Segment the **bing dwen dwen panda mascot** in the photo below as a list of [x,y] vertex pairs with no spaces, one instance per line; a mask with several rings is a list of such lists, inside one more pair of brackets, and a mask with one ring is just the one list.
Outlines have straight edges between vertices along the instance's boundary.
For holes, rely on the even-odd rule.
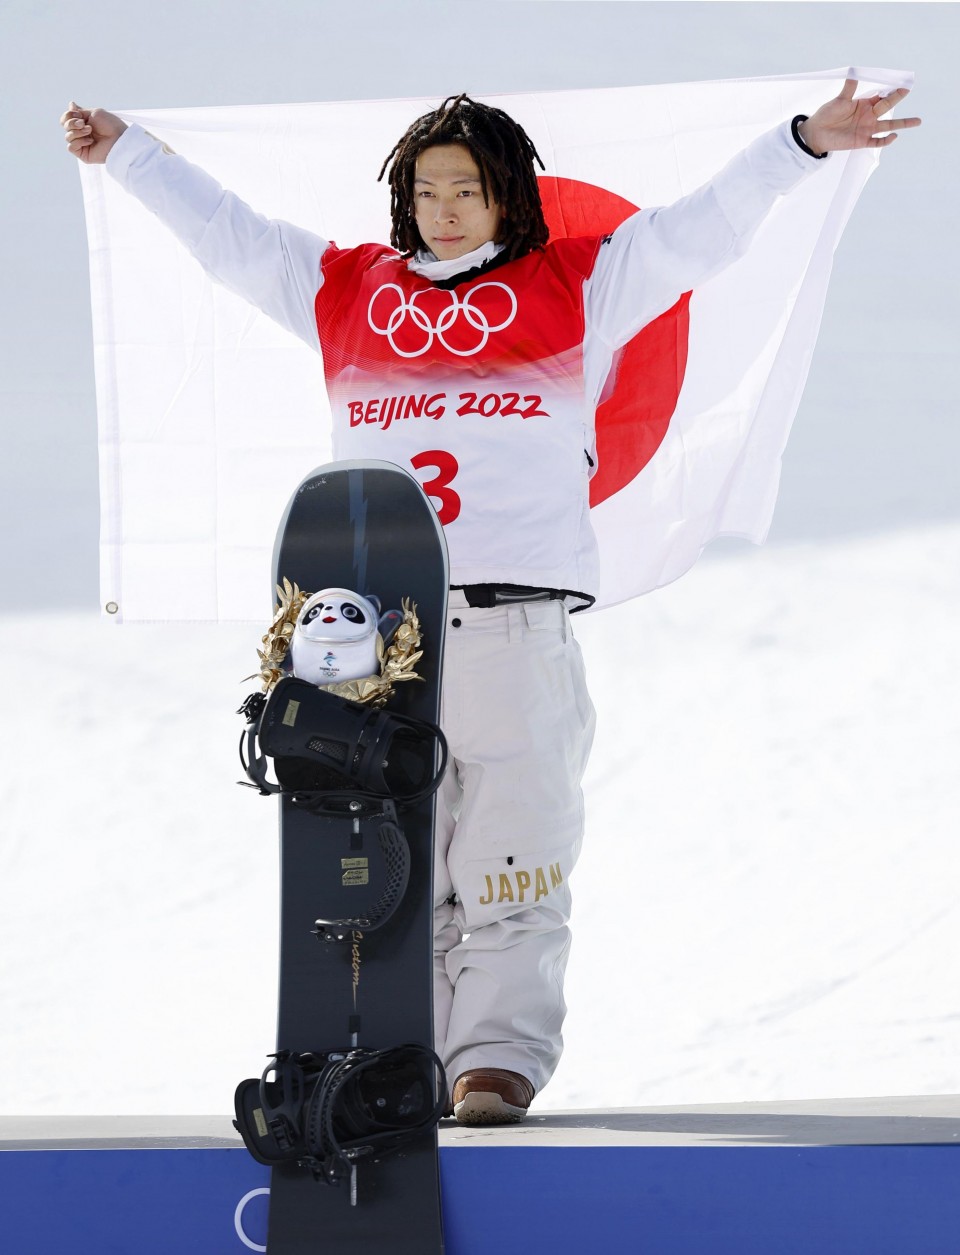
[[[340,588],[328,588],[314,594],[306,601],[298,615],[290,646],[290,659],[295,677],[320,686],[371,676],[378,672],[377,636],[381,626],[379,599]],[[392,622],[383,625],[387,632],[397,616],[391,613],[382,617]]]

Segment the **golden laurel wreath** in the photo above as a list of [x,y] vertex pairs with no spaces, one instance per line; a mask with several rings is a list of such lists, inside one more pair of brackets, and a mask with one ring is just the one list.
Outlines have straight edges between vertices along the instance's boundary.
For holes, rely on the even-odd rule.
[[[409,680],[423,680],[413,669],[422,656],[420,623],[416,613],[416,606],[408,597],[402,600],[403,620],[396,630],[390,645],[386,648],[382,637],[378,632],[376,645],[381,674],[322,686],[328,691],[351,700],[380,707],[393,695],[395,684]],[[300,611],[311,595],[284,578],[282,585],[277,586],[278,601],[271,624],[262,638],[263,649],[256,650],[260,661],[259,675],[264,693],[269,693],[285,673],[284,664]]]

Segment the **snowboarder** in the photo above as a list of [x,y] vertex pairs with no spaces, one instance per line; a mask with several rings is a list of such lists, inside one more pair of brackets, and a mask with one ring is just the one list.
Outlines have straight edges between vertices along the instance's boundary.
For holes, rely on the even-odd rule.
[[607,237],[549,242],[533,166],[539,155],[523,129],[500,110],[458,95],[414,121],[384,162],[392,194],[392,243],[343,249],[301,228],[261,217],[203,172],[112,113],[71,105],[61,118],[70,151],[84,162],[98,163],[164,221],[208,272],[323,353],[338,458],[380,458],[419,471],[447,533],[452,576],[441,716],[452,759],[438,802],[435,880],[435,1027],[458,1121],[468,1124],[518,1122],[556,1068],[562,1046],[563,976],[569,946],[570,880],[583,830],[581,780],[592,740],[594,716],[568,614],[595,600],[597,562],[586,494],[596,460],[592,418],[617,349],[679,298],[739,255],[776,200],[813,172],[831,151],[886,146],[921,119],[884,117],[908,92],[857,98],[850,79],[835,99],[757,139],[703,187],[667,208],[638,211]]

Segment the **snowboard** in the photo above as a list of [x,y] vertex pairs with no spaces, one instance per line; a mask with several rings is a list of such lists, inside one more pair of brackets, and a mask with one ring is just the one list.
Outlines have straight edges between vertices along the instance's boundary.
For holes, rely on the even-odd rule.
[[[280,954],[277,1052],[325,1052],[358,1046],[380,1051],[410,1043],[433,1045],[433,796],[399,812],[398,821],[409,848],[409,879],[392,915],[375,930],[331,942],[316,925],[332,895],[349,900],[354,877],[365,877],[364,858],[337,858],[331,885],[331,842],[349,840],[350,819],[314,815],[283,795],[280,800]],[[444,534],[434,509],[413,476],[388,462],[340,462],[318,468],[300,483],[280,521],[274,553],[274,583],[292,582],[308,593],[332,587],[378,597],[384,609],[413,601],[421,627],[423,656],[415,666],[422,679],[398,684],[385,709],[398,715],[438,722],[444,628],[449,577]],[[350,1179],[331,1185],[297,1162],[275,1164],[271,1170],[267,1255],[439,1255],[443,1251],[436,1125],[390,1155],[359,1160]]]

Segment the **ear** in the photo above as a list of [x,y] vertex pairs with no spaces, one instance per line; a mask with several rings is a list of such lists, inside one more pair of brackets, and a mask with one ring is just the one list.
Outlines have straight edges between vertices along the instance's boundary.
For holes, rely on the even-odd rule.
[[365,600],[371,603],[374,607],[377,615],[379,615],[381,611],[381,601],[376,595],[368,594],[364,594]]
[[397,629],[403,621],[404,616],[402,612],[398,610],[390,610],[383,614],[378,623],[378,629],[383,639],[385,648],[390,644],[395,634]]

